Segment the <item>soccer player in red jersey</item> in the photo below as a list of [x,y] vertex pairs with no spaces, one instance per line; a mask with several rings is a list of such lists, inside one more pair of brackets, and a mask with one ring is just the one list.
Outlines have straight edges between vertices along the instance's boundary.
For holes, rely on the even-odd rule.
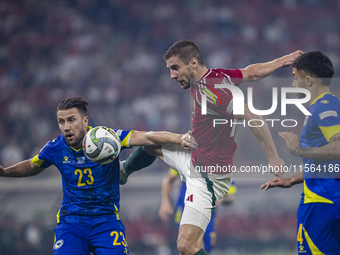
[[[146,152],[157,157],[179,172],[182,182],[186,182],[187,188],[185,206],[181,220],[177,242],[177,247],[180,253],[186,255],[196,255],[207,254],[202,248],[202,242],[205,230],[210,220],[212,211],[215,207],[218,200],[228,193],[232,180],[232,174],[230,170],[233,163],[233,156],[237,147],[234,140],[235,126],[229,124],[234,118],[243,119],[247,122],[256,119],[261,120],[264,125],[257,127],[250,127],[252,131],[260,143],[266,155],[270,165],[279,167],[284,165],[283,161],[279,158],[269,130],[262,117],[251,113],[246,105],[244,105],[244,115],[240,116],[233,115],[233,97],[231,91],[225,88],[216,88],[214,84],[220,84],[237,86],[243,82],[256,81],[269,75],[279,68],[291,65],[296,58],[304,52],[298,51],[269,62],[250,65],[243,69],[208,69],[204,64],[201,52],[194,42],[187,40],[182,40],[172,45],[165,54],[164,57],[172,79],[179,83],[184,90],[190,88],[193,102],[192,121],[192,141],[198,144],[198,149],[190,152],[184,150],[179,146],[145,147]],[[228,125],[214,125],[214,119],[222,119],[228,121]],[[132,168],[127,169],[126,165],[132,165],[123,163],[127,174],[133,172]],[[206,114],[202,114],[202,108],[206,106]]]

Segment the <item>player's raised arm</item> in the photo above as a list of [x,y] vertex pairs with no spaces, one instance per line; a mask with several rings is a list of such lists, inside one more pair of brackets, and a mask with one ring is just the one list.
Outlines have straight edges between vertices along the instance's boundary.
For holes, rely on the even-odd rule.
[[286,67],[291,65],[295,59],[303,53],[301,50],[297,50],[297,51],[265,63],[261,63],[253,64],[248,66],[243,69],[240,69],[243,75],[243,81],[241,82],[257,81],[258,80],[266,77],[273,73],[276,70],[282,67]]
[[5,168],[1,166],[0,167],[0,176],[3,177],[25,177],[32,176],[36,175],[40,173],[45,169],[43,168],[38,167],[33,164],[32,160],[26,160],[21,162],[20,162],[12,166]]
[[[245,111],[244,110],[245,115],[235,115],[235,118],[240,119],[244,119],[247,124],[249,120],[253,120],[255,126],[249,126],[251,130],[259,142],[267,158],[270,165],[275,169],[280,170],[273,173],[280,176],[282,175],[282,167],[286,165],[283,160],[279,158],[272,136],[266,123],[261,116],[251,113],[247,105],[245,103],[244,107]],[[259,120],[257,125],[255,119]]]
[[195,149],[197,145],[193,142],[190,142],[190,134],[189,132],[183,135],[181,134],[177,134],[169,132],[154,132],[152,131],[148,132],[138,131],[134,131],[131,135],[129,142],[130,147],[131,146],[160,146],[170,144],[177,144],[183,146],[186,150]]

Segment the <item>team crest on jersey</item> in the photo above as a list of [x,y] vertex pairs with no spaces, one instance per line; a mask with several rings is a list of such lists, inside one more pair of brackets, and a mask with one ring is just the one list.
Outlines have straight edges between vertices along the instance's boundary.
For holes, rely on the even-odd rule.
[[64,155],[64,159],[63,163],[72,163],[69,161],[69,157],[65,156]]
[[327,100],[323,100],[319,102],[322,102],[320,103],[326,104],[330,102]]
[[64,243],[65,242],[61,239],[57,241],[56,241],[54,245],[54,248],[55,250],[60,248]]
[[82,164],[87,163],[85,161],[85,157],[76,157],[77,160],[77,164]]

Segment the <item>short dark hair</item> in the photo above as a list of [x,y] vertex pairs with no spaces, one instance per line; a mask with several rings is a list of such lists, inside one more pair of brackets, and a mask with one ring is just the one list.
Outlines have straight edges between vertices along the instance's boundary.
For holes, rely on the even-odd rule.
[[180,60],[181,60],[187,65],[189,64],[192,58],[196,58],[198,61],[199,65],[204,65],[202,54],[199,48],[193,41],[187,40],[182,40],[173,44],[167,51],[164,55],[163,57],[166,61],[167,60],[174,56],[178,56]]
[[333,65],[331,61],[325,54],[320,51],[312,51],[303,54],[296,58],[292,65],[293,69],[295,67],[298,71],[302,70],[317,78],[321,78],[320,79],[323,85],[330,86],[332,77],[333,77],[334,71]]
[[74,97],[62,100],[59,104],[57,108],[57,112],[61,110],[67,110],[73,108],[77,108],[79,112],[85,116],[86,116],[87,110],[88,105],[89,107],[89,103],[85,100],[83,96],[77,96],[79,97]]

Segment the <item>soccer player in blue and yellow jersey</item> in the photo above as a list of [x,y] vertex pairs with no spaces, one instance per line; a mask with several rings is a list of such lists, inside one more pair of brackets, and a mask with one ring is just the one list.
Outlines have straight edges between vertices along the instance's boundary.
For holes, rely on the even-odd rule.
[[[173,209],[170,197],[170,193],[173,186],[176,180],[179,179],[179,173],[174,169],[170,167],[169,171],[162,181],[162,195],[161,204],[159,210],[159,216],[162,220],[166,222],[169,220],[169,216],[173,215],[175,211],[174,217],[175,223],[179,226],[181,218],[184,208],[185,200],[192,199],[192,196],[185,198],[186,190],[186,183],[181,183],[178,194],[175,210]],[[216,209],[212,213],[210,221],[208,225],[204,234],[203,241],[203,247],[205,251],[209,253],[215,247],[216,243],[216,222],[215,218],[216,214]],[[220,200],[219,199],[218,205],[226,205],[231,204],[234,200],[234,196],[237,190],[237,188],[234,181],[232,181],[231,187],[226,195]]]
[[[119,202],[120,198],[119,187],[119,157],[111,163],[104,165],[91,162],[84,154],[82,147],[82,141],[89,129],[87,112],[88,102],[82,97],[74,97],[62,101],[57,108],[57,119],[61,135],[47,143],[35,157],[6,168],[0,167],[0,177],[23,177],[37,175],[51,165],[55,165],[62,175],[63,199],[62,205],[57,215],[57,224],[55,231],[54,255],[68,254],[81,255],[93,253],[94,255],[115,254],[129,254],[128,247],[125,237],[125,229],[119,217]],[[152,146],[166,144],[175,144],[184,145],[183,135],[161,132],[144,132],[129,130],[119,130],[115,130],[121,141],[121,148],[124,149],[133,146]],[[143,158],[147,161],[149,156],[152,162],[155,158],[145,153]],[[142,147],[137,147],[139,156],[144,153]]]
[[[288,188],[298,183],[303,183],[303,191],[297,215],[297,245],[299,254],[310,255],[310,254],[319,255],[323,254],[332,255],[339,254],[340,250],[340,176],[339,172],[340,168],[340,101],[335,95],[331,94],[329,88],[334,71],[331,60],[320,51],[316,51],[306,53],[298,57],[292,65],[294,78],[293,87],[304,88],[310,91],[311,97],[309,101],[309,111],[311,115],[306,117],[299,141],[299,137],[291,132],[280,132],[279,134],[285,141],[291,153],[294,155],[302,157],[303,163],[304,171],[290,178],[274,178],[260,187],[267,189],[274,187],[279,187]],[[298,98],[303,95],[297,94]]]

